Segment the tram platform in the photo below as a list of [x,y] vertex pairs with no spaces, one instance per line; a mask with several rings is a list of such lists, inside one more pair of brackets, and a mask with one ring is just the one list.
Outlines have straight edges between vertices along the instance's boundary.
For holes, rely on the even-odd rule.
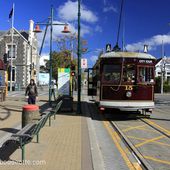
[[[84,170],[89,170],[93,169],[92,161],[91,156],[90,150],[90,146],[88,130],[86,119],[87,118],[81,115],[77,115],[75,111],[71,112],[58,113],[55,120],[52,119],[51,126],[49,126],[47,121],[45,126],[41,129],[39,137],[39,143],[36,143],[36,139],[34,137],[33,141],[25,146],[25,162],[21,163],[21,149],[12,150],[14,149],[11,147],[4,151],[2,144],[8,139],[11,134],[16,133],[20,129],[21,125],[21,121],[22,107],[25,103],[22,99],[17,101],[9,100],[1,103],[0,110],[0,116],[1,120],[0,127],[0,170],[20,170],[27,169],[32,170],[36,169],[47,170]],[[46,102],[39,102],[39,105],[46,105]],[[43,107],[44,112],[47,108]]]

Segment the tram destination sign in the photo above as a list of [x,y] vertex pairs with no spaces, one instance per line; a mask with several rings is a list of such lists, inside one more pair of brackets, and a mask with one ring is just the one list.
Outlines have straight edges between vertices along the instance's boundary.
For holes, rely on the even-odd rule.
[[144,64],[152,64],[153,62],[153,60],[147,60],[142,59],[138,60],[139,63]]

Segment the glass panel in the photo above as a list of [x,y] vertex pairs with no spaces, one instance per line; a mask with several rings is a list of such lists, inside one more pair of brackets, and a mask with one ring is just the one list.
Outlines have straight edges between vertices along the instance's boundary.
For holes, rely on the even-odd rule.
[[[13,67],[12,70],[12,81],[15,81],[15,67]],[[8,67],[8,81],[10,81],[11,74],[10,69],[11,71],[11,67]]]
[[145,82],[149,83],[153,83],[154,82],[153,71],[153,67],[140,67],[139,69],[139,73],[138,82],[142,82],[145,83]]
[[128,64],[124,66],[123,73],[123,82],[135,82],[135,65],[133,64]]
[[[10,45],[8,45],[8,55],[10,59],[11,57],[11,53],[12,47],[11,49],[12,46]],[[13,47],[13,56],[12,57],[15,58],[16,56],[16,46],[14,44]]]
[[104,65],[103,70],[103,79],[104,81],[113,82],[119,82],[120,80],[121,65],[115,65],[111,64],[113,65]]

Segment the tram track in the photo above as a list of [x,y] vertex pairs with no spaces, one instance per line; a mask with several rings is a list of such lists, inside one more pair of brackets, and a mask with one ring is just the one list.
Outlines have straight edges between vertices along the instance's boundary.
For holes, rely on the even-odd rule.
[[[126,146],[128,150],[134,157],[137,161],[140,166],[140,169],[151,170],[155,169],[151,165],[149,161],[148,163],[148,157],[147,159],[146,153],[144,153],[140,150],[138,149],[137,145],[134,144],[122,130],[123,129],[119,128],[119,123],[115,121],[107,119],[111,126],[116,132],[118,134],[122,141]],[[150,118],[140,118],[137,120],[139,120],[146,125],[151,128],[156,132],[162,135],[161,137],[162,138],[163,138],[162,136],[165,136],[165,138],[170,139],[170,131],[162,127],[156,123],[150,120],[148,119]],[[163,161],[160,161],[160,163],[163,163]],[[138,169],[137,167],[136,169]]]
[[[122,140],[125,145],[126,145],[128,149],[137,161],[140,166],[140,169],[145,170],[153,170],[153,168],[151,166],[142,155],[135,147],[133,144],[120,129],[114,121],[112,121],[108,120],[108,121],[113,129],[114,129]],[[139,169],[138,167],[137,169]]]
[[170,132],[166,129],[165,129],[157,124],[153,122],[148,119],[140,118],[141,121],[146,124],[150,127],[157,131],[163,135],[170,139]]
[[[127,167],[131,170],[152,170],[158,167],[164,169],[168,169],[170,163],[167,156],[169,152],[167,148],[170,146],[169,137],[170,131],[162,127],[158,124],[148,118],[140,117],[136,119],[131,118],[127,119],[121,116],[113,116],[108,113],[102,114],[98,114],[96,106],[95,105],[90,113],[93,120],[99,120],[103,122],[104,126],[107,131],[113,142],[115,147],[123,159]],[[166,138],[166,140],[161,141],[161,140]],[[157,145],[160,146],[161,147],[157,147]]]

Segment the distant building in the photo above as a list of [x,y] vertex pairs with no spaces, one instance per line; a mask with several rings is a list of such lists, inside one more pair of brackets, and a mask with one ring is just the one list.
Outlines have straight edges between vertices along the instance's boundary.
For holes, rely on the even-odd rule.
[[41,72],[39,74],[39,83],[38,81],[39,85],[48,85],[49,83],[49,73],[47,73],[43,72],[45,73]]
[[[14,28],[13,39],[13,49],[12,70],[12,78],[13,88],[16,87],[25,87],[29,83],[31,78],[34,78],[36,82],[37,80],[38,82],[39,64],[38,45],[36,37],[36,35],[33,31],[34,26],[34,22],[30,19],[30,26],[29,31],[18,31],[18,30]],[[8,57],[8,66],[7,73],[8,85],[9,87],[10,79],[10,68],[11,48],[11,35],[12,29],[11,29],[7,31],[0,31],[0,59],[4,60],[3,59],[5,53]]]
[[162,76],[162,73],[164,73],[163,76],[164,74],[164,79],[166,82],[167,80],[170,85],[170,58],[166,57],[163,58],[161,58],[157,60],[157,64],[155,66],[155,76],[158,77]]

